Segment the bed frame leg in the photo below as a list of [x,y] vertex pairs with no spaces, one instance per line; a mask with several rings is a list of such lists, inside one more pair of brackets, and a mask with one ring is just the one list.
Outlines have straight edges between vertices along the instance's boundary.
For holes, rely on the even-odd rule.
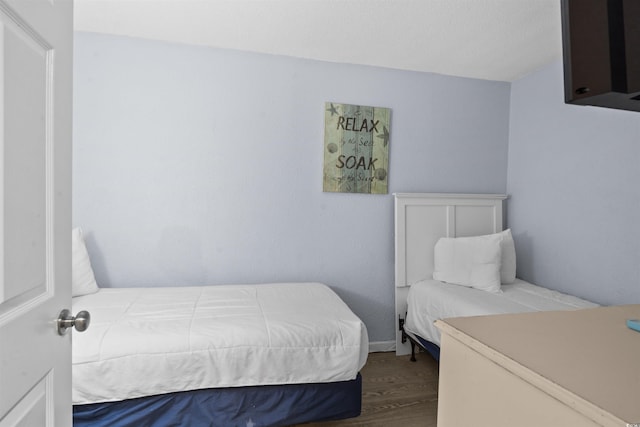
[[410,360],[413,362],[417,362],[416,361],[415,353],[416,343],[411,336],[410,336],[405,332],[404,327],[405,319],[403,319],[399,317],[399,329],[401,332],[401,342],[404,343],[408,340],[409,340],[411,347],[411,356]]

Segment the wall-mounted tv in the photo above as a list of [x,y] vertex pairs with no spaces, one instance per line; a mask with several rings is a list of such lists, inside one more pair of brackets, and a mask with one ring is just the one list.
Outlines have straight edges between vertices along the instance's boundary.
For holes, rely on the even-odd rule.
[[561,0],[565,95],[565,103],[581,105],[589,105],[635,111],[640,111],[640,0]]

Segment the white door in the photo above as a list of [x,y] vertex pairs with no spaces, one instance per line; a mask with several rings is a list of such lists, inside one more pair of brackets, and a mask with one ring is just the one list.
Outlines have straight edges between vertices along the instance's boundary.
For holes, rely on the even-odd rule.
[[57,335],[56,319],[63,308],[69,308],[71,301],[71,264],[70,260],[71,216],[71,124],[72,72],[72,2],[68,0],[0,0],[0,427],[17,426],[71,426],[71,334]]

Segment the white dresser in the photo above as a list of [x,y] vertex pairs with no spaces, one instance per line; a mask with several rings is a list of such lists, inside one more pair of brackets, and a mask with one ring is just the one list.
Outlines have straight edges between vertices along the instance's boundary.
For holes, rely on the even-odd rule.
[[527,313],[447,319],[436,323],[442,334],[438,414],[438,427],[482,426],[493,427],[572,427],[595,426],[640,427],[640,333],[626,327],[626,319],[640,318],[640,305],[624,305],[572,311]]

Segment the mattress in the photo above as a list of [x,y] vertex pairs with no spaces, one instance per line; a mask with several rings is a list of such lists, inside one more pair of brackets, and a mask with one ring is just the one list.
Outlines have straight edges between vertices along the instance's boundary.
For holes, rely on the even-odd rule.
[[440,345],[440,333],[434,325],[435,320],[447,318],[485,315],[542,311],[572,310],[584,308],[598,307],[597,304],[569,295],[535,285],[517,278],[513,284],[503,284],[500,292],[495,293],[433,280],[424,280],[412,285],[409,291],[407,299],[408,306],[405,330],[409,333],[423,338],[435,344]]
[[73,334],[73,379],[72,400],[74,405],[114,401],[194,389],[345,381],[354,379],[366,361],[368,352],[368,338],[365,325],[328,286],[318,283],[282,283],[274,284],[160,288],[117,288],[100,289],[97,293],[73,298],[73,311],[86,310],[91,313],[91,325],[86,332]]

